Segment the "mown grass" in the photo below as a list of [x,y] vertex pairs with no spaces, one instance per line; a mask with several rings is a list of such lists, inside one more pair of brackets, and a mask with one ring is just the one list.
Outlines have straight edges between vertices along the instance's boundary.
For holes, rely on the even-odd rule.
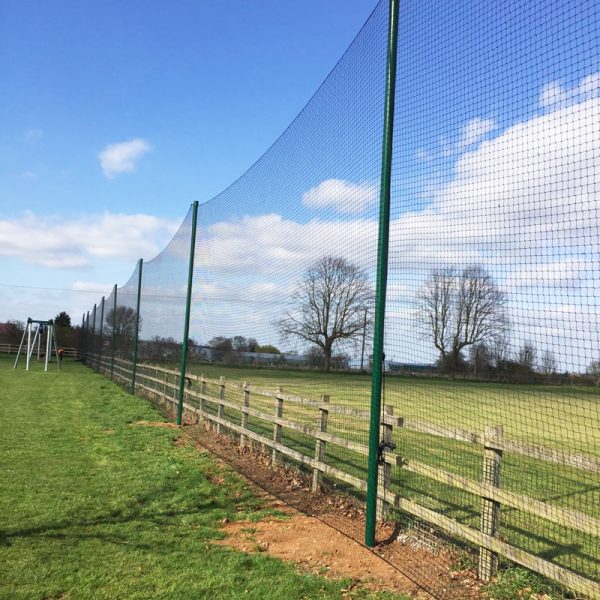
[[[503,424],[505,436],[513,440],[541,444],[567,452],[600,456],[600,388],[588,386],[522,385],[428,378],[387,376],[384,393],[384,402],[395,409],[396,414],[437,424],[480,432],[488,425]],[[214,364],[190,365],[192,372],[216,379],[223,375],[227,380],[240,383],[247,381],[259,388],[275,390],[280,384],[287,392],[309,398],[318,398],[323,394],[329,395],[332,403],[344,404],[358,408],[368,408],[371,391],[371,375],[356,373],[325,373],[314,371],[223,366]]]
[[[518,385],[457,381],[430,378],[386,377],[385,404],[393,406],[396,415],[448,427],[482,433],[486,425],[503,424],[505,436],[509,439],[556,449],[567,453],[600,456],[600,394],[597,388],[578,386]],[[598,518],[600,502],[600,475],[575,468],[525,457],[515,453],[504,453],[501,479],[503,488],[554,505],[577,511]],[[504,506],[501,512],[500,536],[511,543],[594,580],[600,581],[600,544],[598,538]],[[257,387],[274,391],[280,386],[287,392],[314,399],[326,393],[333,403],[369,410],[370,376],[357,374],[327,374],[305,371],[242,368],[219,365],[193,365],[192,370],[213,379],[223,376],[230,382],[239,383],[246,381]],[[482,451],[481,446],[396,428],[394,434],[400,456],[479,481],[482,475]],[[478,529],[480,520],[481,499],[471,494],[402,469],[394,469],[392,486],[400,495]],[[364,479],[366,475],[366,457],[329,444],[326,462]],[[361,420],[330,413],[328,431],[366,444],[368,424]],[[284,429],[284,439],[288,445],[311,457],[314,450],[314,439]],[[285,403],[284,416],[317,425],[318,410]],[[250,404],[272,414],[273,400],[252,395]],[[250,417],[250,427],[263,435],[272,436],[272,426]],[[241,418],[239,414],[226,408],[226,415],[235,422]],[[207,392],[218,397],[218,386],[212,385]],[[236,394],[227,389],[228,398]]]
[[[131,396],[82,365],[65,362],[63,373],[15,370],[7,359],[0,360],[0,598],[12,599],[217,598],[340,598],[347,581],[330,581],[315,575],[299,573],[294,566],[262,554],[245,554],[212,543],[222,537],[218,524],[224,519],[257,518],[265,514],[255,496],[233,472],[192,448],[173,443],[179,435],[177,430],[135,425],[139,420],[156,421],[162,418],[148,402]],[[370,597],[366,590],[354,590],[348,597]]]

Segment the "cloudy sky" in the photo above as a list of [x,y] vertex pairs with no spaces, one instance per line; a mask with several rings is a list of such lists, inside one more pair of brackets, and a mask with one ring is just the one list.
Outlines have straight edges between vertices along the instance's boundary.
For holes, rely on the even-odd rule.
[[[151,259],[164,247],[194,201],[206,201],[225,188],[264,152],[304,105],[355,36],[375,5],[371,0],[286,3],[233,0],[214,2],[100,2],[7,0],[0,5],[0,320],[52,315],[64,308],[79,317],[98,298],[85,292],[103,292],[128,279],[138,258]],[[58,289],[37,291],[31,287]]]
[[[35,10],[29,2],[3,5],[4,103],[1,149],[0,261],[5,283],[0,290],[0,319],[66,308],[78,316],[116,283],[125,284],[139,256],[150,262],[175,234],[192,200],[201,200],[192,332],[202,342],[215,335],[252,335],[262,342],[279,343],[273,323],[286,310],[290,293],[309,263],[327,254],[343,256],[374,276],[377,225],[385,49],[386,6],[368,2],[249,3],[229,1],[150,6],[64,3]],[[513,350],[528,341],[556,355],[561,370],[583,370],[600,352],[595,284],[600,280],[598,213],[600,134],[600,66],[597,34],[600,16],[593,1],[486,4],[465,0],[425,12],[419,2],[403,2],[400,24],[386,352],[396,361],[431,362],[436,354],[416,320],[417,294],[433,268],[482,264],[507,296]],[[147,266],[145,335],[177,333],[167,315],[179,317],[184,286],[185,225],[169,248]],[[375,7],[373,13],[345,54],[346,48]]]

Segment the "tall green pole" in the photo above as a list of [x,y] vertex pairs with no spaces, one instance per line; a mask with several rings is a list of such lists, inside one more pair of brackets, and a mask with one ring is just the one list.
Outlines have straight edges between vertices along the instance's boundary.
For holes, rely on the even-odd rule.
[[138,286],[137,295],[136,318],[136,323],[134,340],[132,372],[131,393],[135,394],[136,371],[137,367],[138,340],[139,334],[140,312],[141,289],[142,277],[143,259],[140,258],[138,264]]
[[99,343],[98,358],[97,362],[96,371],[99,372],[100,368],[100,364],[102,357],[103,335],[104,310],[105,306],[105,297],[103,296],[101,300],[100,326],[99,335]]
[[179,386],[178,395],[177,426],[182,426],[182,421],[183,405],[185,384],[185,380],[187,361],[191,301],[192,293],[195,246],[198,205],[197,201],[192,204],[192,223],[189,262],[185,315],[181,362],[180,382]]
[[[96,346],[96,336],[95,332],[96,320],[97,305],[95,303],[93,309],[92,331],[92,349],[95,354]],[[91,367],[93,360],[93,358],[91,362],[90,360],[90,367]]]
[[384,112],[384,126],[380,196],[380,209],[378,243],[377,278],[372,376],[368,468],[365,544],[371,547],[375,545],[375,530],[377,495],[378,465],[378,457],[380,430],[384,330],[388,261],[391,179],[396,70],[399,0],[389,0],[389,18],[385,105]]
[[113,381],[114,369],[115,350],[116,330],[117,308],[117,286],[115,283],[113,290],[113,323],[111,335],[111,354],[110,373],[110,377]]
[[88,310],[87,312],[86,322],[85,335],[85,349],[84,360],[85,364],[87,364],[87,360],[89,345],[89,320],[90,314]]
[[84,353],[85,341],[84,335],[85,337],[85,313],[83,313],[82,318],[82,323],[80,333],[80,338],[79,342],[80,350],[80,355],[83,360]]

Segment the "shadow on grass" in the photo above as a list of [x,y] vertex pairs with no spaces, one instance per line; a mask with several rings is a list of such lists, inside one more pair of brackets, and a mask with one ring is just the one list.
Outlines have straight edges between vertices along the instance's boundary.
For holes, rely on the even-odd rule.
[[[150,502],[154,503],[163,499],[172,499],[171,488],[165,487],[147,494],[139,496],[132,506],[112,510],[106,514],[87,519],[64,519],[55,523],[41,524],[34,527],[11,530],[10,529],[0,530],[0,546],[9,547],[12,539],[33,537],[37,536],[45,538],[66,539],[88,539],[95,538],[115,543],[124,544],[150,550],[150,545],[137,542],[124,541],[130,537],[125,535],[120,538],[101,534],[86,534],[68,530],[109,525],[122,525],[127,523],[144,522],[157,526],[172,525],[171,519],[189,516],[205,515],[213,511],[230,511],[232,507],[223,501],[213,498],[194,502],[193,506],[181,510],[166,508],[162,510],[149,511],[145,508]],[[207,528],[218,521],[219,516],[215,515],[213,519],[209,519],[207,523],[198,523],[198,528]],[[160,545],[164,547],[166,541],[161,538]],[[218,537],[216,530],[210,537]]]

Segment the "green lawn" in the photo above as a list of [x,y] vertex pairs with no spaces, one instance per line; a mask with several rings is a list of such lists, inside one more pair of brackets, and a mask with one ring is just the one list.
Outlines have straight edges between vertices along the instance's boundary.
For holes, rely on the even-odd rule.
[[[386,377],[385,404],[393,406],[396,415],[442,426],[482,433],[486,425],[503,424],[506,438],[574,454],[600,455],[600,392],[594,387],[495,384],[427,378]],[[503,458],[501,479],[503,488],[554,505],[583,513],[596,518],[600,517],[600,478],[599,474],[506,452]],[[596,581],[600,581],[600,544],[597,537],[555,524],[524,512],[504,507],[501,513],[500,534],[503,539]],[[329,394],[333,403],[369,410],[370,376],[356,374],[325,374],[317,372],[229,367],[218,365],[193,365],[190,370],[214,379],[224,376],[227,381],[239,383],[246,381],[257,387],[274,391],[280,385],[286,392],[313,399]],[[482,446],[396,428],[394,435],[400,456],[479,481],[482,475]],[[476,496],[395,467],[392,477],[392,486],[399,494],[475,528],[479,528],[481,500]],[[366,478],[366,457],[328,444],[327,462],[359,477]],[[328,431],[366,444],[368,423],[354,418],[330,413]],[[318,410],[285,403],[283,416],[317,425]],[[284,440],[290,446],[310,456],[314,451],[314,439],[284,429]],[[273,413],[273,400],[251,395],[251,405]],[[273,427],[251,417],[250,422],[253,429],[270,437]],[[227,409],[226,415],[239,422],[239,413]],[[218,397],[218,386],[213,385],[207,392]],[[227,397],[236,396],[228,387]]]
[[[294,566],[262,554],[244,554],[212,543],[221,537],[218,524],[222,519],[259,518],[264,512],[251,492],[235,474],[194,449],[172,443],[180,435],[176,430],[130,425],[141,420],[162,420],[148,402],[131,396],[82,365],[66,362],[63,372],[12,371],[12,362],[5,358],[0,359],[0,581],[0,599],[178,598],[340,598],[345,581],[330,581],[311,575],[298,573]],[[359,590],[352,597],[367,597],[367,593]]]
[[[486,425],[502,424],[506,436],[513,440],[540,444],[568,452],[600,456],[600,388],[588,386],[523,385],[454,381],[438,378],[388,377],[385,384],[384,403],[394,407],[396,415],[417,419],[434,424],[482,432]],[[190,371],[217,379],[222,375],[229,381],[238,382],[248,381],[259,388],[275,390],[279,384],[288,392],[308,398],[319,398],[323,393],[331,396],[331,402],[368,409],[371,390],[371,375],[327,373],[309,371],[242,367],[230,367],[211,364],[207,365],[191,365]]]

